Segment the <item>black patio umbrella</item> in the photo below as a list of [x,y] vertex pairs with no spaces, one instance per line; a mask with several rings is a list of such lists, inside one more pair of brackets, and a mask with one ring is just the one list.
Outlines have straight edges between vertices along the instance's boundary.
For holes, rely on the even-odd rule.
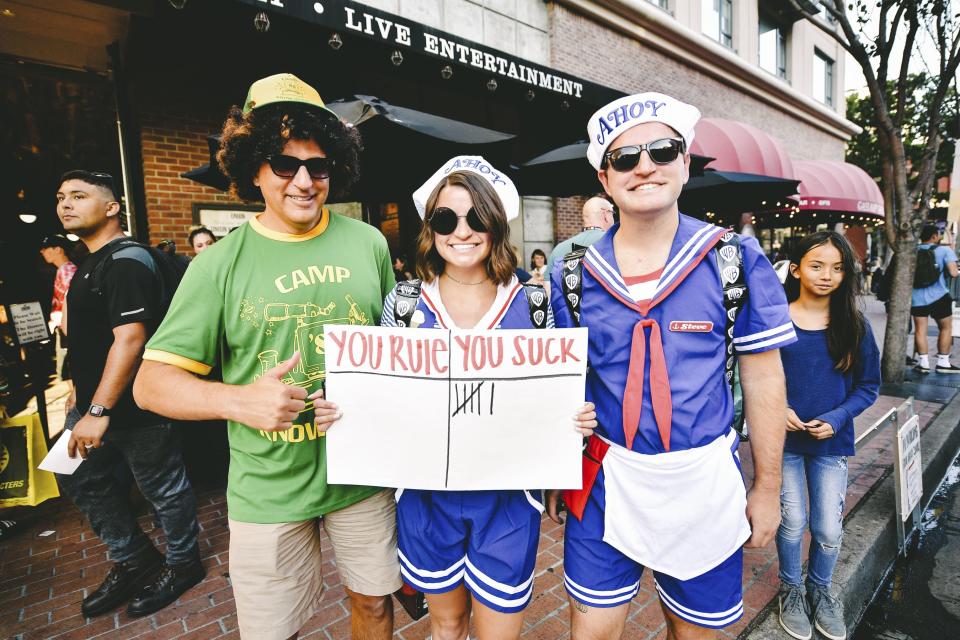
[[230,181],[228,177],[221,172],[216,159],[216,155],[220,145],[220,135],[211,134],[207,136],[208,145],[210,157],[210,162],[199,167],[180,174],[184,178],[209,186],[222,191],[227,191],[230,185]]
[[[409,200],[410,194],[428,178],[447,160],[456,155],[481,155],[496,165],[506,167],[515,136],[494,130],[388,103],[373,96],[356,95],[351,99],[331,102],[326,105],[344,120],[359,129],[363,142],[360,182],[343,201],[365,200]],[[183,177],[223,190],[229,188],[229,180],[218,169],[215,157],[219,144],[219,136],[207,136],[211,157],[210,163],[184,173]]]
[[787,208],[797,203],[789,199],[797,193],[799,181],[790,179],[756,174],[712,170],[706,169],[701,176],[691,177],[683,189],[679,199],[680,210],[691,215],[703,214],[710,212],[720,216],[727,216],[747,212],[767,211]]
[[364,147],[361,159],[361,178],[350,199],[377,200],[409,200],[411,194],[447,160],[457,155],[481,155],[495,165],[506,167],[513,145],[514,135],[408,108],[390,104],[373,96],[356,95],[351,99],[332,102],[326,105],[343,119],[360,130]]
[[[520,165],[517,178],[518,189],[522,195],[535,195],[561,197],[592,195],[602,189],[595,171],[586,158],[588,142],[583,141],[555,148]],[[691,155],[691,175],[702,175],[705,166],[715,158],[705,156]]]

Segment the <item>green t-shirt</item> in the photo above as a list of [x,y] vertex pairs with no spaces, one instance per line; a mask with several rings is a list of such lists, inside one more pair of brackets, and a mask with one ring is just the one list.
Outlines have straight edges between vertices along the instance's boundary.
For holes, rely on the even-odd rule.
[[[387,243],[379,231],[365,223],[324,211],[320,224],[307,234],[293,236],[272,231],[254,218],[200,254],[186,272],[162,324],[148,343],[144,358],[174,365],[200,375],[207,375],[214,366],[221,365],[224,383],[239,385],[252,383],[269,369],[300,351],[301,361],[284,381],[314,392],[325,378],[323,324],[378,325],[384,297],[395,285]],[[294,522],[316,517],[360,501],[378,490],[370,487],[327,484],[325,440],[314,428],[312,403],[307,406],[286,432],[266,432],[228,421],[231,455],[227,494],[229,516],[234,520],[256,523]]]

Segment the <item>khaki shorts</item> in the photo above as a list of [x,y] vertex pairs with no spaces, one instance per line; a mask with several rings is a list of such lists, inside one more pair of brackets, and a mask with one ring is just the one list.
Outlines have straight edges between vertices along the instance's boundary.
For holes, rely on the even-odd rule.
[[[291,523],[261,524],[239,522],[230,519],[229,566],[242,638],[283,640],[298,632],[315,611],[323,591],[321,545],[317,519]],[[323,516],[324,527],[330,537],[342,583],[350,590],[364,595],[379,596],[391,594],[401,587],[397,549],[395,503],[392,490],[384,490],[360,502]]]

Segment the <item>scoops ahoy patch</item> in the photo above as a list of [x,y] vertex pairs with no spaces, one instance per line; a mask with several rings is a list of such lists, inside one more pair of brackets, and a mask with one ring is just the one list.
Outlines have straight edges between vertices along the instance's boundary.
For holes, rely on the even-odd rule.
[[713,322],[709,321],[671,321],[669,325],[669,330],[675,332],[683,332],[706,333],[713,331]]

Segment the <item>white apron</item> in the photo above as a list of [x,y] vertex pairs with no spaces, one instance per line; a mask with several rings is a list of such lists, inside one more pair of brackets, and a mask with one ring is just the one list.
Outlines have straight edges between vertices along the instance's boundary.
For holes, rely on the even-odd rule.
[[605,501],[605,526],[603,540],[642,565],[680,580],[687,580],[705,573],[723,562],[749,539],[751,532],[745,513],[746,495],[743,481],[731,450],[737,436],[732,429],[728,435],[719,437],[708,445],[692,449],[651,455],[635,453],[612,443],[603,460]]

